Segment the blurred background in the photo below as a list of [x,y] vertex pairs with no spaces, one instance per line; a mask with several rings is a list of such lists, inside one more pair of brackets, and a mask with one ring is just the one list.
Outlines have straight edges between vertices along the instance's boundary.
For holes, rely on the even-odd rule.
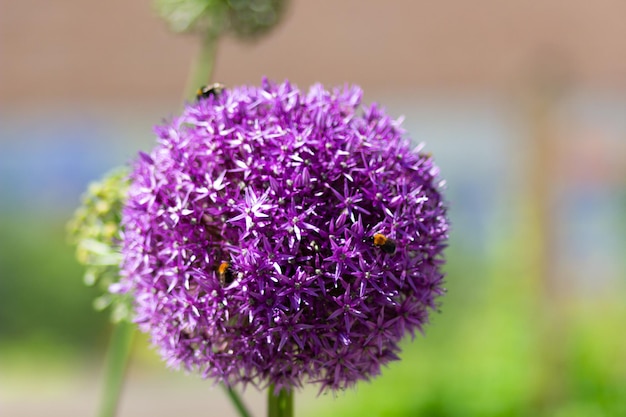
[[[317,397],[313,388],[296,397],[296,415],[389,416],[626,416],[626,256],[626,3],[618,0],[576,1],[571,0],[442,2],[406,0],[293,0],[282,23],[270,35],[250,44],[227,38],[220,42],[214,79],[230,85],[259,82],[263,74],[278,81],[288,78],[303,89],[317,81],[329,86],[353,82],[365,88],[365,102],[380,101],[393,116],[405,115],[405,126],[414,142],[426,142],[447,181],[452,229],[446,269],[448,291],[424,336],[405,341],[402,359],[385,370],[382,376],[347,393]],[[111,331],[107,313],[96,313],[91,305],[96,293],[82,284],[82,270],[66,241],[65,226],[88,183],[153,146],[152,126],[179,111],[188,72],[199,45],[195,37],[174,35],[155,14],[150,1],[0,0],[0,416],[93,416],[98,404],[106,345]],[[119,416],[236,415],[220,389],[208,381],[167,370],[142,337],[136,342]],[[256,416],[264,415],[264,394],[250,389],[244,394]]]

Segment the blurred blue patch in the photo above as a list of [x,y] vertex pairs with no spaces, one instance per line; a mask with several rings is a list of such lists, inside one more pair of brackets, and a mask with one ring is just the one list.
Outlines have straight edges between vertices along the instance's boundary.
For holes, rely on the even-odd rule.
[[25,210],[30,212],[72,209],[77,206],[79,199],[87,184],[115,166],[124,163],[119,141],[115,141],[115,133],[106,128],[103,121],[85,118],[49,118],[13,121],[4,119],[0,124],[0,193],[0,210],[4,211]]
[[496,96],[483,96],[439,98],[433,97],[394,104],[393,113],[406,115],[404,126],[415,143],[426,142],[426,152],[432,152],[447,186],[446,198],[450,204],[451,236],[455,245],[461,245],[467,250],[478,252],[485,251],[494,226],[494,220],[508,194],[512,191],[510,185],[519,182],[522,171],[522,162],[519,151],[520,139],[519,122],[512,107]]

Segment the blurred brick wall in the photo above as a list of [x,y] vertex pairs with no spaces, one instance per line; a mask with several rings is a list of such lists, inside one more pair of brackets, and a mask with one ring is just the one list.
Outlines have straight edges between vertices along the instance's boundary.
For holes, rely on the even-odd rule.
[[[232,39],[221,42],[215,78],[230,84],[257,82],[264,74],[276,79],[289,78],[304,86],[317,80],[329,84],[352,81],[371,89],[401,90],[414,89],[504,88],[526,77],[539,61],[557,62],[581,84],[613,88],[626,86],[626,2],[622,0],[550,0],[538,1],[510,0],[439,1],[409,0],[294,0],[283,24],[268,37],[255,44],[242,44]],[[150,0],[19,0],[0,0],[0,101],[13,106],[41,103],[96,101],[112,102],[179,100],[197,45],[194,37],[172,35],[154,14]]]

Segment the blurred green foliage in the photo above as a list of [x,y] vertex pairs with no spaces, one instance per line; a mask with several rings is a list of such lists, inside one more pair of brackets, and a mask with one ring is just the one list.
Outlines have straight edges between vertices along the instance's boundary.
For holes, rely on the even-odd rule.
[[21,212],[3,213],[0,217],[0,302],[0,348],[33,346],[40,349],[54,351],[59,348],[86,350],[101,345],[105,338],[105,316],[94,311],[92,302],[98,292],[92,288],[86,288],[81,278],[85,269],[76,262],[73,248],[67,244],[65,233],[66,217],[49,212],[42,217],[42,209],[32,213]]

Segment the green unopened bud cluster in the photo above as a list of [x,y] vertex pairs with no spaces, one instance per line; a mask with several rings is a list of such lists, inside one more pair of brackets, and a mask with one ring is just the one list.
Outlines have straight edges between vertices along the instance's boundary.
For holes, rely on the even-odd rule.
[[97,285],[102,291],[102,295],[94,300],[94,307],[99,311],[111,306],[112,321],[118,321],[129,318],[130,312],[130,306],[126,296],[108,293],[109,286],[119,281],[119,265],[121,258],[119,247],[121,213],[128,187],[127,169],[118,169],[106,175],[102,180],[90,184],[82,199],[82,204],[76,211],[68,226],[69,238],[76,246],[76,256],[79,262],[86,266],[84,281],[86,285],[93,286]]
[[267,32],[278,23],[286,6],[287,0],[155,0],[156,11],[168,22],[174,32],[194,32],[207,33],[217,36],[230,32],[242,38],[252,39]]

